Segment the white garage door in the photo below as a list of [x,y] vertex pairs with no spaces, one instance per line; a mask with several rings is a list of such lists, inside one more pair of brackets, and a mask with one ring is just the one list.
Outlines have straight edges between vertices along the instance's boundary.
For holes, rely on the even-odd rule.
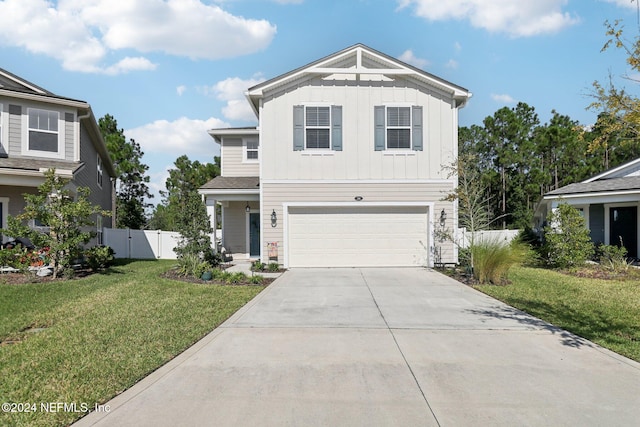
[[290,267],[362,267],[373,266],[427,266],[428,254],[428,207],[357,207],[290,207],[288,218],[288,254]]

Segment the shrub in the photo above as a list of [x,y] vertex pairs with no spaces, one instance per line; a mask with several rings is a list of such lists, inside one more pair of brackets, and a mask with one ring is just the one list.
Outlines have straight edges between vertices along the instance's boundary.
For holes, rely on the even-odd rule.
[[0,267],[9,267],[17,269],[21,271],[26,271],[30,265],[30,260],[31,258],[27,250],[19,246],[9,249],[0,249]]
[[557,209],[549,216],[549,225],[544,228],[544,241],[543,254],[548,264],[555,267],[564,268],[569,268],[583,265],[587,260],[591,258],[594,252],[594,247],[589,235],[589,231],[586,227],[584,218],[580,214],[578,210],[567,204],[564,203],[559,205]]
[[514,265],[523,261],[527,252],[527,248],[524,244],[515,241],[510,244],[496,241],[482,241],[473,246],[470,250],[474,260],[474,265],[473,272],[474,276],[479,283],[491,283],[497,285],[506,283],[508,273],[510,268]]
[[111,247],[107,246],[95,246],[85,251],[85,259],[90,269],[95,272],[99,270],[104,269],[112,265],[114,260],[114,255],[115,253]]
[[250,284],[262,284],[263,278],[263,276],[259,275],[253,275],[248,280]]
[[253,262],[251,268],[252,271],[264,271],[267,267],[267,265],[258,260]]
[[243,282],[247,280],[247,276],[244,273],[240,272],[237,272],[233,273],[227,273],[227,275],[224,280],[225,283],[229,285],[242,283]]
[[272,262],[274,263],[269,263],[268,267],[268,271],[271,272],[278,272],[280,268],[278,263]]
[[602,245],[597,248],[596,253],[599,263],[605,268],[616,273],[628,271],[630,264],[627,259],[627,249],[623,246],[621,240],[621,245],[620,247],[613,245]]
[[212,269],[210,265],[205,261],[201,260],[199,256],[195,254],[186,254],[178,259],[177,273],[184,277],[193,277],[200,278],[204,272]]

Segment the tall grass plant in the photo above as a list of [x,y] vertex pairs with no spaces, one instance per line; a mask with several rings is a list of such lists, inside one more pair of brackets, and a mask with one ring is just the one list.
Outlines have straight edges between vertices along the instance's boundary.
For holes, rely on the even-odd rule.
[[481,284],[489,284],[500,285],[506,283],[508,273],[511,267],[524,261],[527,251],[527,246],[521,242],[515,241],[509,244],[504,242],[492,240],[482,240],[473,245],[470,249],[474,262],[473,269],[474,278]]

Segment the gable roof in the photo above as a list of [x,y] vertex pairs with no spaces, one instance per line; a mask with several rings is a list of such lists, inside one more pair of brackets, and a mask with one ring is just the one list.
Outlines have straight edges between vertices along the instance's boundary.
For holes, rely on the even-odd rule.
[[553,191],[546,193],[544,197],[550,196],[554,197],[570,195],[583,195],[587,193],[591,194],[595,193],[616,192],[624,191],[629,192],[638,192],[640,189],[640,176],[630,176],[628,177],[623,177],[607,179],[603,179],[595,181],[575,183],[567,185]]
[[254,111],[258,114],[259,99],[263,97],[264,93],[292,82],[312,76],[318,76],[327,77],[333,75],[355,75],[359,77],[366,76],[382,76],[388,80],[396,76],[401,76],[413,78],[421,83],[448,94],[456,101],[458,107],[463,107],[472,95],[468,90],[390,56],[362,44],[356,44],[352,46],[254,86],[249,89],[246,95],[250,102]]
[[594,176],[582,182],[588,183],[603,179],[617,178],[622,177],[631,173],[640,171],[640,158],[636,159],[618,166],[610,169],[600,174]]

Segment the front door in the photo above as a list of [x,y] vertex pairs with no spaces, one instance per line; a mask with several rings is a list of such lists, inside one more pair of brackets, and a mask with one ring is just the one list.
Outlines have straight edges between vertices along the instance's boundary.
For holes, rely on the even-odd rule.
[[621,242],[628,251],[627,257],[637,258],[638,254],[637,249],[637,230],[637,207],[612,207],[610,210],[610,244],[620,246]]
[[249,231],[250,253],[250,257],[255,257],[260,256],[260,213],[249,213]]

